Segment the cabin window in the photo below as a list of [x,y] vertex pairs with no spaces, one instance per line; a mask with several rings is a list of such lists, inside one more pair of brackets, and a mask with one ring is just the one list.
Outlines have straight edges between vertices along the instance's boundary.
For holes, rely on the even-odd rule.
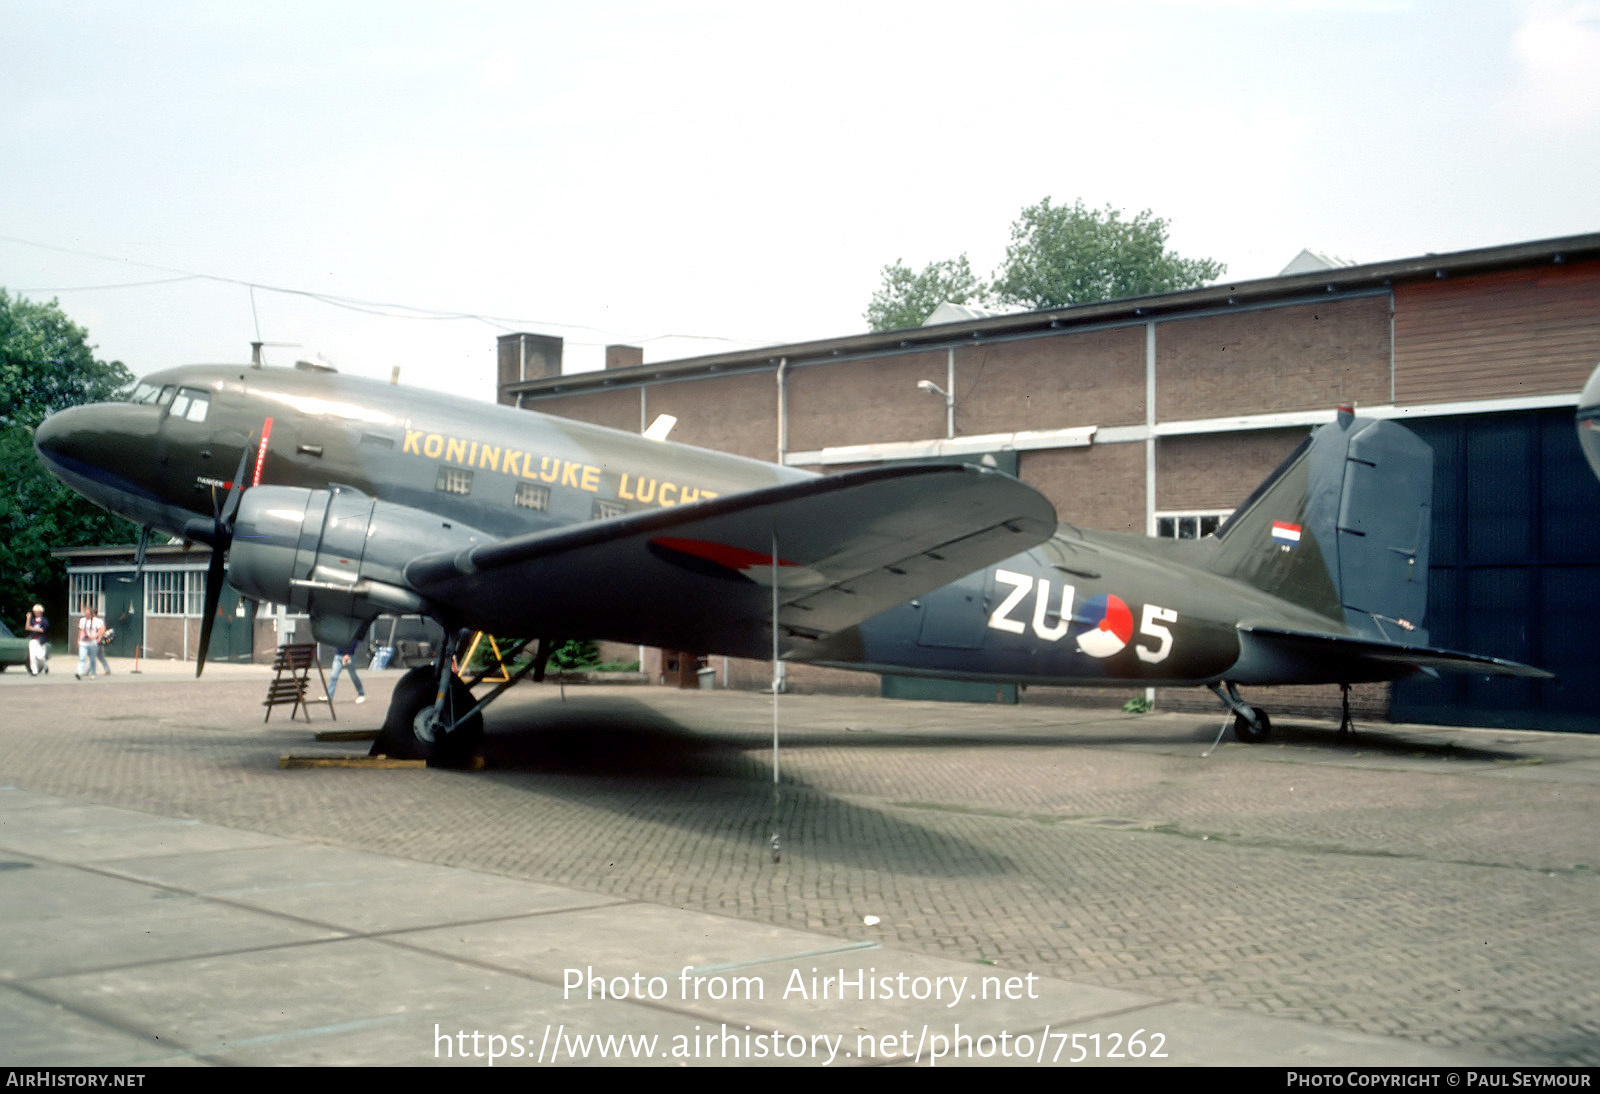
[[595,499],[592,508],[591,519],[596,520],[609,519],[624,515],[627,511],[626,506],[619,502],[602,499]]
[[472,489],[473,475],[472,470],[448,466],[440,466],[436,482],[436,490],[442,492],[453,494],[464,495],[470,494]]
[[513,500],[514,506],[537,510],[547,510],[550,498],[550,488],[544,485],[524,482],[519,482],[516,486]]
[[1219,510],[1187,513],[1158,513],[1156,519],[1156,537],[1191,540],[1213,535],[1230,514],[1232,510]]
[[202,390],[190,388],[179,388],[172,401],[170,413],[172,418],[197,423],[204,422],[207,416],[209,407],[209,394]]

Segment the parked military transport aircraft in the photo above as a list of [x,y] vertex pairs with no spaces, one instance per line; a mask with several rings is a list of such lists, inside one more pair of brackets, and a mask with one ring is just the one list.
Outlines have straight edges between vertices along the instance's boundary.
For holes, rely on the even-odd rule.
[[481,746],[481,712],[510,682],[478,701],[451,669],[460,634],[474,629],[539,643],[518,676],[540,671],[553,641],[578,636],[753,658],[780,657],[868,671],[1037,684],[1207,685],[1233,713],[1240,740],[1264,739],[1270,719],[1238,696],[1237,685],[1381,681],[1426,668],[1547,676],[1525,665],[1431,648],[1420,625],[1426,601],[1431,452],[1402,426],[1341,416],[1315,432],[1213,537],[1182,542],[1058,527],[1052,506],[1032,488],[990,469],[943,465],[889,466],[825,476],[549,416],[342,376],[324,367],[190,366],[147,376],[123,402],[71,408],[37,428],[36,451],[57,476],[91,500],[148,528],[211,544],[200,668],[225,576],[243,595],[309,612],[317,638],[342,646],[384,612],[428,613],[450,634],[433,667],[414,669],[396,686],[378,749],[441,764],[462,764]]

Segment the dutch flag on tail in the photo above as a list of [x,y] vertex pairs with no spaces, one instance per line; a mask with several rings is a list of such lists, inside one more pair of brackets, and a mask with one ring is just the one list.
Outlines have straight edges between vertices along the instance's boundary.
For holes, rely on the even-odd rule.
[[1291,549],[1299,544],[1302,530],[1300,525],[1278,520],[1274,520],[1272,524],[1271,537],[1273,542],[1280,546]]

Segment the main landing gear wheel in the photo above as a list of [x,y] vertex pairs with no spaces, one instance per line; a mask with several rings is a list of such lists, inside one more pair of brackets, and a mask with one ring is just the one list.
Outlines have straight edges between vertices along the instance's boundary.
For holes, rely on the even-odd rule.
[[395,686],[383,727],[371,750],[373,755],[385,755],[397,759],[423,759],[432,767],[467,768],[482,750],[483,726],[481,715],[475,714],[448,732],[444,731],[457,712],[464,712],[473,706],[475,698],[458,675],[451,674],[443,708],[437,715],[434,711],[436,669],[431,666],[419,666],[408,671]]
[[[1227,681],[1219,681],[1207,685],[1234,716],[1233,728],[1236,739],[1242,743],[1261,743],[1271,736],[1271,721],[1266,711],[1245,702],[1239,696],[1236,685]],[[1219,741],[1222,730],[1218,729]]]
[[[1260,708],[1248,707],[1249,715],[1243,712],[1236,712],[1233,727],[1235,738],[1242,743],[1260,743],[1266,741],[1271,736],[1271,722],[1268,713]],[[1252,725],[1251,714],[1256,721]]]

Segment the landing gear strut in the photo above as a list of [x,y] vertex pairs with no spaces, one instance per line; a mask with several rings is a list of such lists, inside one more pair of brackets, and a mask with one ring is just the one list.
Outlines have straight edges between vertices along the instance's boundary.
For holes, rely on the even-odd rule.
[[1242,743],[1262,743],[1271,736],[1271,721],[1266,711],[1246,703],[1240,698],[1235,684],[1224,681],[1208,686],[1234,715],[1233,729],[1236,739]]
[[[435,665],[414,667],[396,684],[383,727],[370,754],[426,761],[430,767],[469,768],[483,751],[483,709],[530,673],[541,680],[554,643],[548,639],[541,640],[534,657],[480,700],[470,690],[485,678],[481,671],[468,682],[455,673],[453,665],[464,635],[447,631]],[[493,668],[503,673],[529,643],[520,640],[499,655]]]
[[429,766],[457,768],[468,767],[482,750],[483,726],[480,710],[483,704],[477,703],[467,684],[453,670],[453,662],[461,637],[448,630],[434,665],[411,668],[395,686],[383,727],[371,750],[373,755],[386,755],[395,759],[424,759]]
[[1350,706],[1350,683],[1341,683],[1342,714],[1338,734],[1342,737],[1349,733],[1350,737],[1355,737],[1355,728]]

